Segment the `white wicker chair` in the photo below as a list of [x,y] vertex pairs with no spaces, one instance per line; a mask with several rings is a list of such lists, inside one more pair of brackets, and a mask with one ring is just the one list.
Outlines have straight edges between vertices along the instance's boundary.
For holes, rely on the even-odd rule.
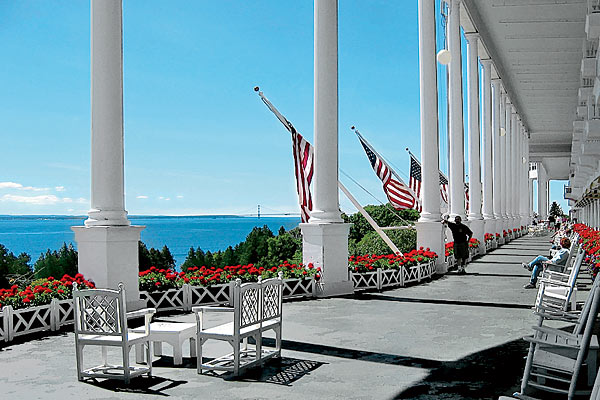
[[[156,310],[151,308],[127,313],[125,291],[123,285],[119,284],[119,290],[101,289],[73,290],[75,321],[75,337],[77,370],[78,378],[81,382],[85,377],[119,379],[124,380],[127,385],[131,378],[144,374],[151,376],[152,370],[151,343],[149,339],[149,327],[151,319]],[[86,346],[102,346],[102,364],[83,370],[83,351]],[[147,365],[143,367],[129,364],[129,354],[132,347],[142,343],[146,345],[147,357]],[[112,365],[107,362],[107,346],[121,347],[122,365]],[[128,328],[127,319],[140,317],[145,316],[145,333],[132,333]]]

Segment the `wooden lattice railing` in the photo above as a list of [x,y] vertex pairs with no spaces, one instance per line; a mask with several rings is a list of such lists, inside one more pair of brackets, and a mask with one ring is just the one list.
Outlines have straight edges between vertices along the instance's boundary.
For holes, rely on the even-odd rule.
[[[0,311],[0,342],[12,341],[15,337],[32,333],[46,331],[57,331],[63,326],[72,324],[74,319],[73,299],[61,300],[53,299],[50,304],[14,310],[11,306],[4,306]],[[140,292],[140,298],[147,301],[147,306],[155,308],[159,311],[190,311],[192,307],[197,305],[228,304],[231,297],[232,286],[229,284],[200,287],[185,284],[180,288],[157,292]],[[315,297],[315,280],[311,279],[287,279],[283,281],[283,298]]]

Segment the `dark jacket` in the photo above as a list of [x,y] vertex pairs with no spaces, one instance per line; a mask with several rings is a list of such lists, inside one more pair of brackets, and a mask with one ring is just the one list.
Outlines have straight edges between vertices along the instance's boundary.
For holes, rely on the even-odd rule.
[[469,227],[461,223],[457,224],[452,222],[447,222],[448,226],[452,232],[453,238],[455,243],[467,243],[469,239],[473,234]]

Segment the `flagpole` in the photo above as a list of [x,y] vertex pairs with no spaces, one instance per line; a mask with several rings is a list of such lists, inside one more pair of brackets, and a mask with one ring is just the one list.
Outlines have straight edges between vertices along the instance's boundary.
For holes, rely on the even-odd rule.
[[365,218],[378,234],[390,248],[394,253],[394,254],[403,255],[397,247],[380,227],[351,194],[345,186],[338,180],[338,186],[346,196],[358,210]]

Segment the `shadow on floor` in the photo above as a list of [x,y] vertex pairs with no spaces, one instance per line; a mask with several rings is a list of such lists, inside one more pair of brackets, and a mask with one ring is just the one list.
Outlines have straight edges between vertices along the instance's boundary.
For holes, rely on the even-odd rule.
[[[237,378],[233,377],[231,373],[227,372],[204,371],[204,375],[223,378],[225,380],[237,380],[245,382],[258,382],[275,384],[289,386],[296,381],[315,370],[326,363],[309,360],[286,357],[269,359],[262,367],[258,367],[250,368]],[[184,357],[182,365],[173,365],[173,357],[167,356],[161,356],[159,359],[153,362],[153,366],[165,368],[184,368],[196,370],[197,362],[196,358]],[[265,338],[264,343],[269,346],[274,346],[274,340]],[[253,338],[249,338],[249,343],[254,344]],[[204,361],[210,361],[210,358],[204,357]]]
[[[519,390],[524,364],[524,358],[527,354],[528,345],[525,341],[518,339],[468,356],[456,361],[442,361],[390,354],[365,351],[287,340],[283,340],[282,347],[287,350],[324,355],[334,357],[430,370],[428,376],[411,387],[397,394],[394,398],[399,399],[435,400],[440,399],[496,399],[501,395],[509,395]],[[264,338],[265,344],[272,345],[273,339]]]
[[532,305],[528,304],[502,303],[494,302],[464,301],[454,300],[432,299],[416,298],[398,297],[380,294],[363,293],[355,297],[367,300],[375,300],[390,301],[412,303],[437,304],[483,307],[518,309],[531,309]]
[[187,383],[189,381],[181,380],[172,380],[154,376],[150,377],[143,376],[132,379],[129,385],[127,385],[122,381],[111,379],[107,379],[99,381],[95,379],[86,379],[84,382],[100,388],[119,393],[132,393],[161,396],[169,396],[166,391],[170,389]]

